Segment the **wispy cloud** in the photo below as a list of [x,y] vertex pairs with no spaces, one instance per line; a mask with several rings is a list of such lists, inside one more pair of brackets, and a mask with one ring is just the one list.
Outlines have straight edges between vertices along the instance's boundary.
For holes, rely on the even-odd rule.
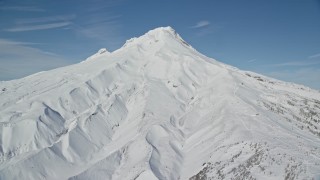
[[271,72],[266,74],[267,75],[281,80],[293,82],[300,84],[303,84],[310,87],[320,90],[320,68],[311,67],[309,68],[304,68],[288,70],[276,71]]
[[6,46],[10,45],[14,46],[15,45],[22,45],[20,46],[29,45],[39,45],[44,43],[27,42],[13,41],[6,40],[2,39],[0,39],[0,45],[8,45]]
[[0,10],[7,11],[22,11],[37,12],[43,12],[46,10],[37,7],[29,6],[3,6],[5,7],[0,7]]
[[87,38],[94,39],[97,43],[101,42],[101,44],[105,46],[106,45],[112,49],[116,49],[116,48],[120,47],[121,43],[123,43],[124,39],[120,34],[119,32],[121,28],[121,24],[119,23],[119,19],[122,15],[116,15],[108,14],[107,12],[101,11],[103,12],[98,12],[92,13],[89,15],[85,17],[79,22],[74,22],[71,27],[74,32],[80,36],[86,37]]
[[247,61],[249,63],[251,63],[256,61],[256,59],[252,59]]
[[0,80],[7,80],[19,78],[41,71],[46,70],[52,69],[57,67],[64,66],[71,63],[66,60],[53,53],[44,51],[39,49],[28,46],[27,44],[32,44],[34,43],[22,42],[18,42],[4,39],[0,39],[0,61],[1,65],[0,76]]
[[206,20],[201,20],[203,21],[200,21],[193,26],[192,26],[188,28],[194,29],[194,31],[195,35],[199,37],[203,37],[216,32],[221,30],[222,29],[224,25],[222,24],[213,24],[210,22]]
[[118,6],[122,4],[126,1],[128,0],[106,0],[108,1],[104,0],[95,0],[91,2],[90,1],[90,6],[89,6],[85,9],[90,12],[95,12],[108,9],[112,8],[116,6]]
[[210,25],[210,22],[206,20],[201,20],[203,21],[200,21],[195,25],[190,28],[200,28],[205,27]]
[[15,32],[28,31],[41,30],[57,28],[64,27],[70,24],[70,22],[61,22],[59,23],[53,23],[37,25],[21,26],[8,29],[6,29],[6,31],[11,32]]
[[316,54],[315,54],[308,57],[309,59],[316,58],[320,57],[320,53]]
[[43,17],[29,18],[19,19],[15,20],[15,23],[21,25],[19,24],[24,24],[41,23],[53,22],[62,21],[70,21],[76,18],[76,15],[72,14],[67,14],[65,15],[51,16]]
[[316,65],[320,64],[320,62],[312,61],[290,61],[292,62],[288,62],[275,64],[268,65],[268,66],[277,67],[294,66],[307,66]]
[[59,16],[55,16],[43,17],[31,18],[19,19],[15,21],[15,26],[7,29],[5,29],[5,31],[12,32],[34,31],[35,30],[43,30],[57,28],[65,27],[71,24],[72,22],[71,20],[75,18],[77,16],[73,15],[63,15]]

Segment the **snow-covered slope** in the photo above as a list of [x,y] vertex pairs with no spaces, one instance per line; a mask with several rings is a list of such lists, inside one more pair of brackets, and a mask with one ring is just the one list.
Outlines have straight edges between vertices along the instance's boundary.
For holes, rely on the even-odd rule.
[[206,57],[198,52],[189,45],[170,27],[155,29],[138,38],[131,39],[121,48],[111,53],[104,50],[78,64],[36,74],[17,80],[0,83],[0,179],[68,179],[72,180],[89,179],[134,179],[138,180],[169,179],[303,179],[320,178],[320,92],[300,85],[283,82],[250,72],[245,72]]

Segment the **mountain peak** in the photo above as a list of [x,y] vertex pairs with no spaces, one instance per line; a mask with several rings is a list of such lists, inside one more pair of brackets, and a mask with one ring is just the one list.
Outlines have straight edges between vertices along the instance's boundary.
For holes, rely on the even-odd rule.
[[159,41],[163,42],[167,42],[167,44],[177,42],[182,45],[186,47],[190,48],[194,50],[187,42],[183,40],[179,34],[170,26],[166,26],[168,27],[159,27],[149,31],[143,35],[137,38],[137,37],[132,38],[126,41],[126,42],[123,46],[123,47],[127,47],[136,44],[141,44],[139,45],[146,43],[150,44],[150,41],[159,42]]
[[281,82],[255,73],[242,71],[215,61],[190,48],[171,27],[161,27],[150,31],[140,37],[129,40],[127,46],[115,52],[110,53],[105,49],[100,50],[86,62],[48,71],[17,80],[0,82],[0,179],[71,179],[75,180],[86,179],[202,179],[280,179],[284,177],[291,179],[319,179],[320,115],[320,92],[293,84]]
[[152,34],[165,33],[169,33],[174,35],[175,33],[176,35],[176,31],[170,26],[165,26],[167,27],[159,27],[149,31],[149,32],[146,33],[148,34]]
[[159,40],[166,40],[170,39],[179,41],[184,41],[181,37],[171,26],[166,26],[168,27],[159,27],[149,31],[142,36],[141,37],[147,36],[148,37],[153,37]]

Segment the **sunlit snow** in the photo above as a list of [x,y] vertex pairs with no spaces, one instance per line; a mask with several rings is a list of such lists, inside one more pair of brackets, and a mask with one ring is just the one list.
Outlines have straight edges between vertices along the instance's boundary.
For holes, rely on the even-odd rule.
[[273,79],[251,72],[245,72],[202,55],[190,46],[170,27],[155,29],[138,38],[131,39],[121,48],[113,52],[103,49],[81,63],[45,72],[38,73],[18,80],[0,82],[0,179],[46,179],[50,180],[63,179],[77,180],[100,179],[173,180],[182,179],[229,179],[233,178],[244,179],[305,179],[320,178],[320,92],[307,87]]

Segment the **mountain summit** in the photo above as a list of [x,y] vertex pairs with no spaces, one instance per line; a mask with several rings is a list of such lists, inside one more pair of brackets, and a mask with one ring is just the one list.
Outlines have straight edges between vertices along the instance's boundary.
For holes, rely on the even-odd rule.
[[106,179],[166,180],[203,179],[314,179],[320,178],[320,92],[307,87],[273,79],[251,72],[245,72],[202,55],[185,42],[171,27],[153,29],[141,37],[128,40],[122,48],[110,53],[104,49],[82,63],[35,74],[15,81],[0,82],[0,179],[67,179],[71,180]]

